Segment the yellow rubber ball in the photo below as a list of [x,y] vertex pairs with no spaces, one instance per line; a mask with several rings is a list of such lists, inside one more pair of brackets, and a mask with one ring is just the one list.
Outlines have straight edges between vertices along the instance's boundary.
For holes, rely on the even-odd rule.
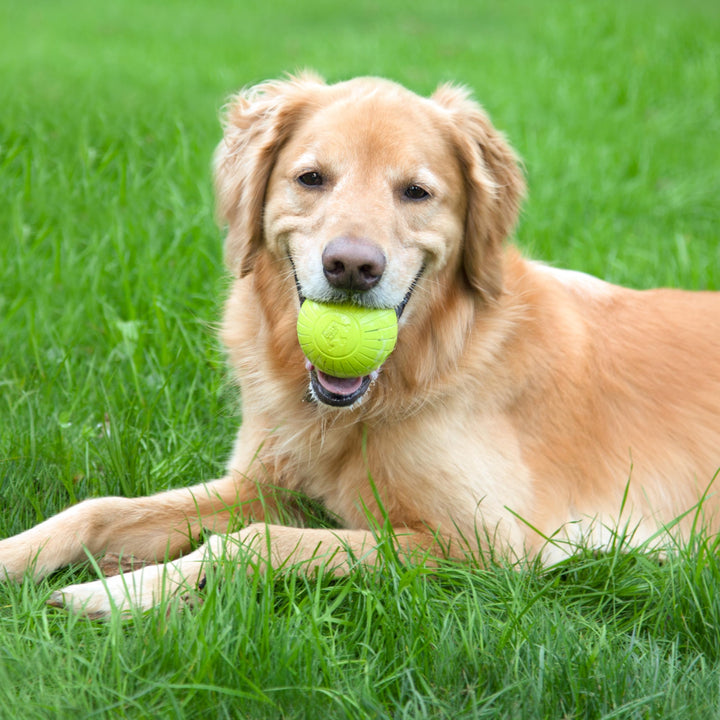
[[394,349],[397,337],[397,317],[394,309],[378,309],[347,305],[319,303],[311,300],[305,300],[300,309],[297,324],[298,341],[308,360],[318,369],[328,375],[341,378],[359,377],[367,375],[380,366]]

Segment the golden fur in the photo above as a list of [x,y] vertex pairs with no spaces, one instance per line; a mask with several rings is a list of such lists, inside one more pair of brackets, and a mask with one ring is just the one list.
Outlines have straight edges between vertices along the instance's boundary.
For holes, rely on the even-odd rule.
[[[549,562],[572,550],[572,541],[581,537],[601,547],[616,527],[628,527],[635,542],[647,540],[702,501],[703,520],[715,529],[718,503],[710,484],[720,465],[720,294],[665,290],[633,292],[575,272],[557,270],[525,259],[505,242],[516,221],[525,185],[513,151],[463,89],[443,85],[428,100],[388,81],[364,78],[329,86],[310,74],[257,86],[233,98],[215,163],[219,215],[228,228],[225,258],[234,278],[221,333],[241,387],[243,421],[224,479],[145,498],[88,500],[13,538],[0,542],[0,572],[17,579],[30,570],[36,578],[88,554],[107,553],[156,562],[168,555],[182,559],[137,570],[131,575],[65,588],[50,601],[97,615],[131,603],[148,608],[165,592],[196,583],[209,556],[254,553],[259,564],[298,562],[347,570],[349,557],[372,562],[376,538],[368,527],[387,514],[403,551],[478,557],[489,544],[520,556],[540,554]],[[347,297],[370,306],[397,307],[418,279],[401,319],[397,346],[365,394],[348,407],[327,406],[309,391],[309,374],[295,334],[300,294],[320,300],[337,297],[324,278],[321,261],[324,249],[338,236],[378,247],[386,260],[383,276],[373,289]],[[339,531],[279,525],[276,498],[287,489],[315,497],[343,521]],[[199,549],[183,556],[204,527],[219,532],[248,522],[227,541],[217,534]],[[405,192],[418,186],[430,194],[417,199]],[[690,519],[675,526],[686,533]]]

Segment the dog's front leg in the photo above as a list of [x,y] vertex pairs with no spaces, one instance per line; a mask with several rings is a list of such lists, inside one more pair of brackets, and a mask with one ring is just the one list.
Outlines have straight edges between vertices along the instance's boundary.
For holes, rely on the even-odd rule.
[[156,562],[167,557],[173,558],[189,549],[193,540],[198,538],[204,528],[216,532],[224,532],[235,513],[245,516],[264,518],[264,507],[259,507],[258,492],[254,485],[229,476],[222,479],[188,488],[174,490],[140,498],[109,497],[86,500],[13,537],[0,541],[0,579],[20,579],[28,571],[36,580],[57,569],[74,562],[86,560],[88,553],[95,556],[105,553]]
[[[264,571],[270,564],[277,572],[294,567],[308,573],[321,568],[336,574],[345,574],[356,564],[375,564],[378,554],[378,540],[374,534],[365,530],[343,530],[305,529],[259,523],[254,523],[240,531],[227,536],[213,535],[204,546],[173,562],[145,567],[133,572],[65,588],[51,595],[50,604],[94,617],[101,617],[110,613],[114,608],[122,612],[135,608],[146,610],[158,604],[163,599],[185,592],[194,592],[206,571],[207,567],[220,561],[236,562],[242,553],[248,557],[247,572]],[[420,532],[409,531],[389,537],[387,541],[395,543],[402,556],[419,549],[423,554],[436,542],[432,535]]]

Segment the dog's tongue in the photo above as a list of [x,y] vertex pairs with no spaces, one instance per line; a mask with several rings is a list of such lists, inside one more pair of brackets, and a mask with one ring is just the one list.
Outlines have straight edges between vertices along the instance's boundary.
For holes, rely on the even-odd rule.
[[351,378],[341,378],[328,375],[316,369],[316,373],[318,380],[325,389],[330,392],[337,395],[350,395],[359,389],[363,381],[363,377]]

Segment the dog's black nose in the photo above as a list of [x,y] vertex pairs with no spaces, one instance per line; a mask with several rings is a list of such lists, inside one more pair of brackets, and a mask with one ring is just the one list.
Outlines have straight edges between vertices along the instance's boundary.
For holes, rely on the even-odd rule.
[[339,289],[357,291],[367,291],[373,288],[379,281],[385,269],[386,260],[383,252],[375,245],[369,241],[353,237],[339,237],[331,241],[323,251],[322,260],[324,274],[330,284]]

